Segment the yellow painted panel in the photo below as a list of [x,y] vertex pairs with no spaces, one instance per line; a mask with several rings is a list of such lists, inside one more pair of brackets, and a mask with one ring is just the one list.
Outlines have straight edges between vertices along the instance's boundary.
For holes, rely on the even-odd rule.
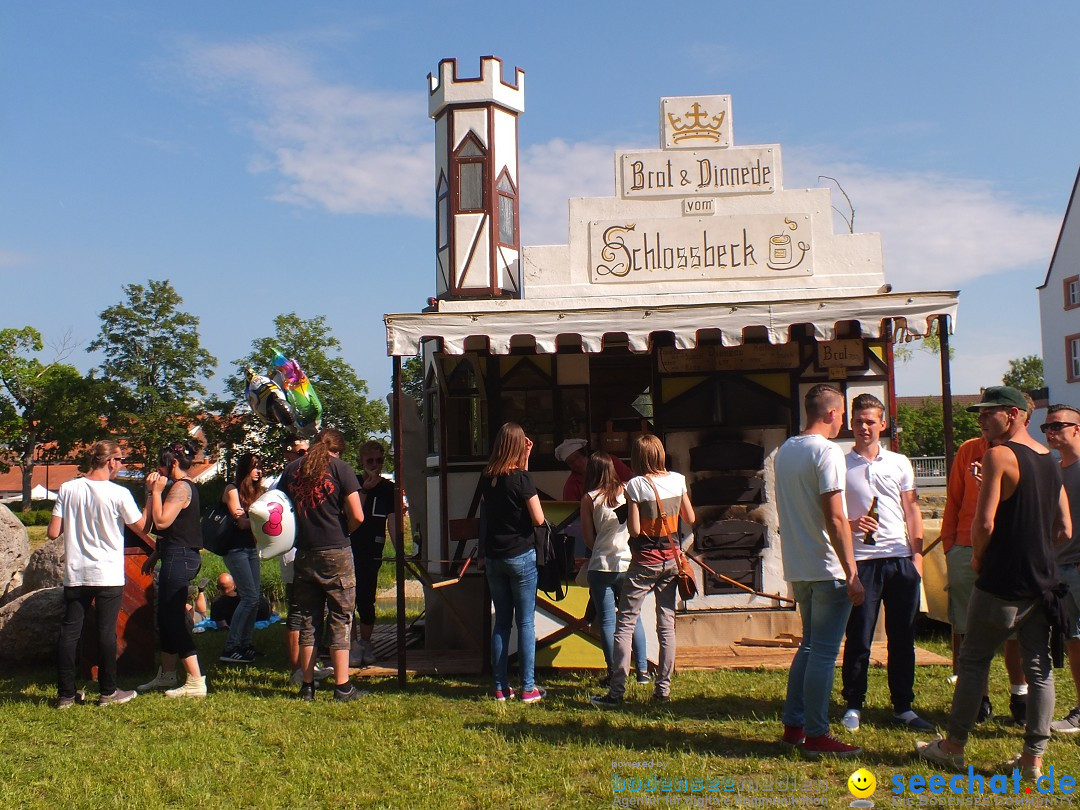
[[[602,650],[597,641],[582,633],[575,633],[547,647],[540,648],[540,643],[544,637],[541,625],[553,622],[559,627],[565,626],[561,619],[556,619],[544,612],[544,604],[554,604],[560,609],[574,616],[583,616],[590,595],[587,588],[572,584],[565,599],[556,603],[550,601],[541,593],[537,593],[537,611],[547,617],[548,621],[542,621],[541,616],[537,616],[537,638],[536,665],[543,667],[578,668],[605,668],[605,663]],[[547,635],[551,635],[556,630],[549,630]]]
[[790,397],[791,393],[790,376],[785,373],[766,373],[762,374],[748,374],[744,375],[745,379],[751,381],[784,397]]
[[708,378],[704,376],[698,377],[665,377],[662,382],[663,401],[666,403],[678,396],[688,391]]

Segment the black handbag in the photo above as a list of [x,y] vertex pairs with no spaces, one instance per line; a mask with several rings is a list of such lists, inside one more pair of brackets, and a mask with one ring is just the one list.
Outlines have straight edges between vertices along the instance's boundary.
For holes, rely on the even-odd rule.
[[203,543],[203,548],[217,555],[224,556],[230,548],[230,541],[236,528],[235,521],[225,503],[218,503],[202,519],[200,524]]
[[553,601],[560,601],[566,597],[574,566],[573,549],[573,540],[566,535],[555,531],[550,522],[546,520],[543,524],[534,527],[534,536],[537,566],[537,590],[542,592]]

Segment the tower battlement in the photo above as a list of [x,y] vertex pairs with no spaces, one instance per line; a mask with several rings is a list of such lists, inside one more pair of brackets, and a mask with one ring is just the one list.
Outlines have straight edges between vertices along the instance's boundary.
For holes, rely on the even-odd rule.
[[458,76],[457,59],[443,59],[438,65],[438,75],[429,74],[429,117],[436,118],[447,105],[479,103],[494,103],[516,113],[524,113],[524,70],[515,67],[514,84],[507,83],[502,77],[502,61],[494,56],[481,57],[481,70],[479,78],[463,78]]

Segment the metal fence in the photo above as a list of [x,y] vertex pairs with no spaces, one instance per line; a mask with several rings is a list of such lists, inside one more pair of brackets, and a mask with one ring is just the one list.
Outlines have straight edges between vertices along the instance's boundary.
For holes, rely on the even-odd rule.
[[914,457],[910,459],[914,469],[917,486],[945,485],[947,482],[945,456],[928,456],[926,457]]

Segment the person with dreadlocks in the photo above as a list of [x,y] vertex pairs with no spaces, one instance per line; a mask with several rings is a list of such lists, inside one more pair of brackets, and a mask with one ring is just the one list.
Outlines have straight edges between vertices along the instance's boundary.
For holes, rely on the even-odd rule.
[[326,609],[335,682],[334,699],[345,703],[366,695],[349,681],[349,657],[356,582],[350,536],[363,521],[363,511],[359,495],[360,485],[354,470],[339,457],[345,448],[344,435],[329,427],[321,432],[306,454],[285,467],[277,486],[291,498],[295,512],[297,533],[292,600],[289,610],[289,629],[299,631],[299,663],[303,673],[299,699],[308,701],[314,700],[315,684],[314,680],[316,628]]

